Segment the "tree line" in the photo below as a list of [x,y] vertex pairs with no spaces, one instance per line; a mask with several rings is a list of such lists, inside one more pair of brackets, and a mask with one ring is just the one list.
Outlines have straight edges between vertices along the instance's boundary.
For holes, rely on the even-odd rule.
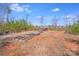
[[[30,15],[26,14],[25,17],[26,15],[26,19],[21,19],[15,20],[14,18],[10,18],[10,15],[12,12],[9,6],[10,5],[7,5],[3,7],[0,7],[1,10],[2,8],[4,15],[3,13],[3,18],[0,19],[0,33],[4,33],[13,32],[18,32],[24,30],[39,30],[40,27],[44,27],[43,28],[45,27],[43,23],[44,23],[45,19],[45,17],[44,16],[40,16],[39,19],[41,26],[36,26],[38,25],[35,26],[32,24],[28,22],[27,23],[28,17]],[[59,17],[58,19],[56,15],[53,19],[52,17],[52,22],[51,23],[53,24],[46,26],[46,27],[51,30],[64,30],[68,33],[77,34],[79,34],[79,17],[77,14],[76,17],[70,18],[72,17],[65,17],[64,20],[66,20],[66,26],[65,27],[63,26],[58,26]],[[70,19],[72,19],[72,25],[70,20]],[[4,20],[5,20],[5,21],[4,22]]]

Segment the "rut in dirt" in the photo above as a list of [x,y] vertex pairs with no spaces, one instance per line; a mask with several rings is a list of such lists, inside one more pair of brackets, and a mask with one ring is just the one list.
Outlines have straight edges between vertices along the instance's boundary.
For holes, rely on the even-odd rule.
[[22,40],[16,41],[16,38],[13,43],[11,43],[3,48],[2,48],[4,52],[3,51],[2,55],[25,55],[29,56],[27,55],[32,56],[60,56],[71,55],[75,55],[75,54],[68,50],[67,51],[66,43],[64,37],[64,32],[62,31],[45,31],[39,35],[34,36],[34,37],[29,40],[25,39],[27,40]]
[[[42,34],[38,36],[33,38],[32,40],[28,41],[27,46],[30,48],[28,49],[33,49],[31,54],[28,55],[64,55],[65,53],[65,47],[63,42],[58,38],[52,35],[53,32],[45,32],[43,33]],[[62,36],[61,34],[60,36]],[[30,43],[31,43],[31,44],[30,45]]]

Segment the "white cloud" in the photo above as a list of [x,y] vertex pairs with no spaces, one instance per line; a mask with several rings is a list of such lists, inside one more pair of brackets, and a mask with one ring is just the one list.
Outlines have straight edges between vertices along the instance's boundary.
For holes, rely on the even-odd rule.
[[19,11],[23,12],[25,10],[21,7],[17,7],[16,10],[16,11],[20,12]]
[[14,10],[16,9],[12,7],[9,9]]
[[26,11],[30,13],[31,11],[27,9],[29,8],[26,8],[31,6],[27,5],[26,6],[26,7],[21,6],[18,4],[11,4],[10,7],[10,9],[16,12],[21,12]]
[[28,12],[30,13],[33,12],[29,10]]
[[14,8],[19,7],[19,4],[12,4],[11,3],[10,8]]
[[61,10],[58,8],[56,8],[52,10],[52,12],[56,12]]
[[31,6],[29,5],[22,5],[22,7],[26,8],[27,6],[27,8]]
[[28,11],[28,8],[25,8],[25,11]]
[[26,5],[26,7],[30,7],[30,5]]
[[76,15],[72,15],[70,14],[65,16],[66,20],[70,22],[72,24],[73,24],[73,20],[76,21],[77,21]]
[[76,16],[74,15],[67,15],[64,17],[69,18],[76,18]]
[[37,18],[40,18],[42,16],[37,16]]
[[15,7],[20,5],[16,3],[17,4],[11,4],[12,7]]
[[11,10],[18,12],[23,12],[24,10],[24,8],[20,6],[18,5],[20,4],[11,4],[10,9],[11,7]]
[[[10,7],[10,9],[16,12],[22,12],[27,11],[29,13],[33,12],[31,11],[27,8],[27,7],[31,7],[29,5],[21,5],[21,6],[18,4],[11,4]],[[27,6],[25,7],[23,6]]]
[[67,18],[73,17],[70,15],[66,15],[66,19]]

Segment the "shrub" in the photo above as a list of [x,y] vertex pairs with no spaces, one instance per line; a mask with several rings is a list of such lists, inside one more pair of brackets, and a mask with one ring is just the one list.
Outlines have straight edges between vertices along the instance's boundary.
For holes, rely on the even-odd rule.
[[32,24],[27,23],[24,19],[19,19],[21,20],[11,21],[5,22],[4,24],[0,25],[0,33],[4,32],[3,33],[18,32],[24,30],[32,30]]
[[68,33],[75,34],[79,34],[79,23],[75,23],[77,24],[70,25],[68,26],[67,31]]

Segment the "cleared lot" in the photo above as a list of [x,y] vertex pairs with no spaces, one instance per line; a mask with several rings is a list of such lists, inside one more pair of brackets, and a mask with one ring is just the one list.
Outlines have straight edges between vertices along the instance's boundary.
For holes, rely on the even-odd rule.
[[[26,37],[25,39],[26,36],[27,37],[26,33],[27,34],[31,33],[34,34],[34,31],[27,32],[26,30],[26,32],[16,33],[15,33],[5,36],[4,37],[8,37],[6,36],[11,37],[12,37],[11,40],[12,38],[15,39],[11,41],[11,42],[4,46],[0,48],[0,55],[35,55],[33,56],[39,55],[44,56],[48,55],[51,56],[55,55],[58,56],[73,55],[77,55],[79,54],[75,52],[79,52],[78,49],[79,45],[73,44],[75,43],[70,42],[65,39],[66,35],[65,37],[64,31],[51,31],[47,30],[49,31],[45,31],[39,35],[36,35],[31,38],[30,38],[28,41]],[[20,38],[15,38],[13,37],[17,37],[20,36]],[[21,37],[24,37],[24,38],[21,41]],[[37,32],[36,30],[35,32]],[[4,36],[0,36],[2,37]],[[29,37],[31,37],[30,35]]]

